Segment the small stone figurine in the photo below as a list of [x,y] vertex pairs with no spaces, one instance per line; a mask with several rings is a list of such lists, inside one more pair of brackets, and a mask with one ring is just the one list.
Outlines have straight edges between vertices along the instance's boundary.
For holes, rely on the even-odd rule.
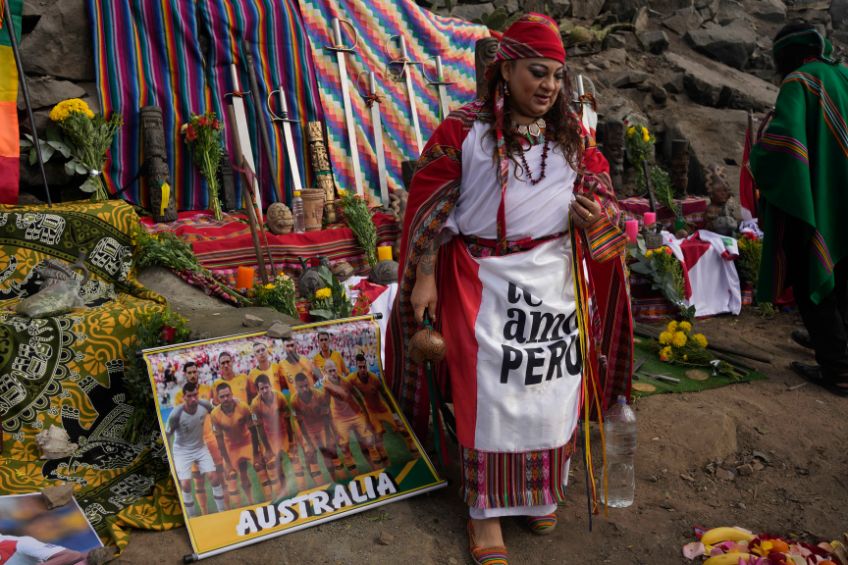
[[705,215],[705,224],[709,230],[722,235],[732,235],[738,224],[741,214],[738,203],[733,196],[725,175],[724,167],[717,165],[711,165],[707,171],[706,184],[711,201],[707,208]]
[[294,222],[291,210],[283,203],[276,202],[269,206],[266,215],[268,227],[273,234],[278,235],[286,234],[292,232]]

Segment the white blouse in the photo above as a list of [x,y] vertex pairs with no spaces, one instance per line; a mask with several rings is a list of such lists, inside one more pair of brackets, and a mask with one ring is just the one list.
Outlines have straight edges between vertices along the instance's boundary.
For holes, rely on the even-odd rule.
[[[529,237],[536,239],[567,230],[568,222],[568,208],[573,196],[573,190],[576,174],[561,152],[550,146],[547,157],[545,178],[535,186],[530,183],[522,167],[510,161],[510,172],[505,200],[507,239],[513,241]],[[500,189],[496,165],[493,159],[495,144],[491,136],[487,135],[491,125],[477,121],[472,127],[462,145],[462,174],[459,200],[444,226],[444,230],[451,235],[461,234],[490,239],[497,239],[497,213],[500,200]],[[539,144],[525,151],[525,158],[535,180],[540,175],[543,144]],[[517,180],[515,175],[516,167],[519,171]]]

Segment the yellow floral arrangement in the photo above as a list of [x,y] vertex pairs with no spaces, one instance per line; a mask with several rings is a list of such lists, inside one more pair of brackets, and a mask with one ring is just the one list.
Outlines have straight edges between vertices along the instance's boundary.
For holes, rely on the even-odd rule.
[[641,171],[642,162],[646,160],[651,161],[653,160],[655,138],[645,125],[638,124],[627,126],[625,140],[625,148],[628,159],[639,172]]
[[64,165],[65,171],[69,176],[78,175],[86,175],[86,179],[79,187],[81,191],[92,194],[92,201],[106,200],[109,196],[102,178],[107,154],[116,133],[123,123],[122,117],[114,112],[108,120],[102,114],[95,114],[84,100],[77,98],[71,98],[58,103],[50,110],[49,117],[53,125],[47,127],[46,139],[36,141],[31,135],[25,133],[25,139],[21,140],[21,149],[29,149],[29,164],[34,164],[37,159],[36,148],[40,149],[42,161],[46,162],[57,152],[67,160]]
[[49,114],[50,120],[56,123],[61,123],[73,114],[81,114],[88,119],[93,119],[95,115],[86,102],[76,97],[71,99],[67,99],[56,104]]
[[659,359],[663,362],[705,366],[713,359],[707,350],[708,340],[702,333],[693,333],[693,324],[688,321],[671,321],[660,334],[658,338],[659,348]]
[[253,289],[253,303],[258,306],[268,306],[297,319],[298,316],[295,299],[296,295],[295,285],[293,280],[285,274],[281,273],[273,281],[263,285],[258,283]]
[[345,288],[328,267],[322,265],[316,271],[325,286],[318,288],[310,298],[310,307],[309,314],[315,320],[332,320],[350,317],[353,309],[352,304]]

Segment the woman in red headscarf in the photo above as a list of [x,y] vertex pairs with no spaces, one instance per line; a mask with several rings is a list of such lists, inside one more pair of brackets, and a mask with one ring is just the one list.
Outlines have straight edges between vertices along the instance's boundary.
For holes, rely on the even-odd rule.
[[495,60],[488,70],[488,95],[452,113],[433,134],[420,157],[410,190],[401,246],[400,289],[391,324],[387,359],[394,392],[419,433],[427,428],[427,395],[419,371],[404,355],[405,346],[426,312],[436,320],[448,344],[446,361],[462,459],[462,493],[470,509],[468,529],[472,558],[478,563],[503,564],[507,559],[499,521],[502,516],[524,516],[532,532],[549,533],[556,524],[555,506],[563,499],[581,404],[592,401],[601,411],[611,397],[629,393],[632,336],[622,258],[624,240],[608,174],[608,165],[570,105],[571,90],[565,66],[565,52],[556,23],[548,17],[532,13],[521,18],[503,34]]

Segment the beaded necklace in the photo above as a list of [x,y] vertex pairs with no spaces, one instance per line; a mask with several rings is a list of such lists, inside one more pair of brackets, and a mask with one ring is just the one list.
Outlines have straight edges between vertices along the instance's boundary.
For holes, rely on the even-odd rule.
[[547,135],[545,135],[545,128],[546,124],[544,118],[540,118],[530,124],[526,125],[520,124],[514,127],[515,131],[526,139],[529,147],[536,145],[543,136],[544,142],[541,159],[539,176],[534,180],[533,174],[526,160],[523,141],[518,143],[518,153],[521,164],[528,177],[531,186],[535,186],[545,178],[545,174],[548,154],[549,150],[549,140]]

